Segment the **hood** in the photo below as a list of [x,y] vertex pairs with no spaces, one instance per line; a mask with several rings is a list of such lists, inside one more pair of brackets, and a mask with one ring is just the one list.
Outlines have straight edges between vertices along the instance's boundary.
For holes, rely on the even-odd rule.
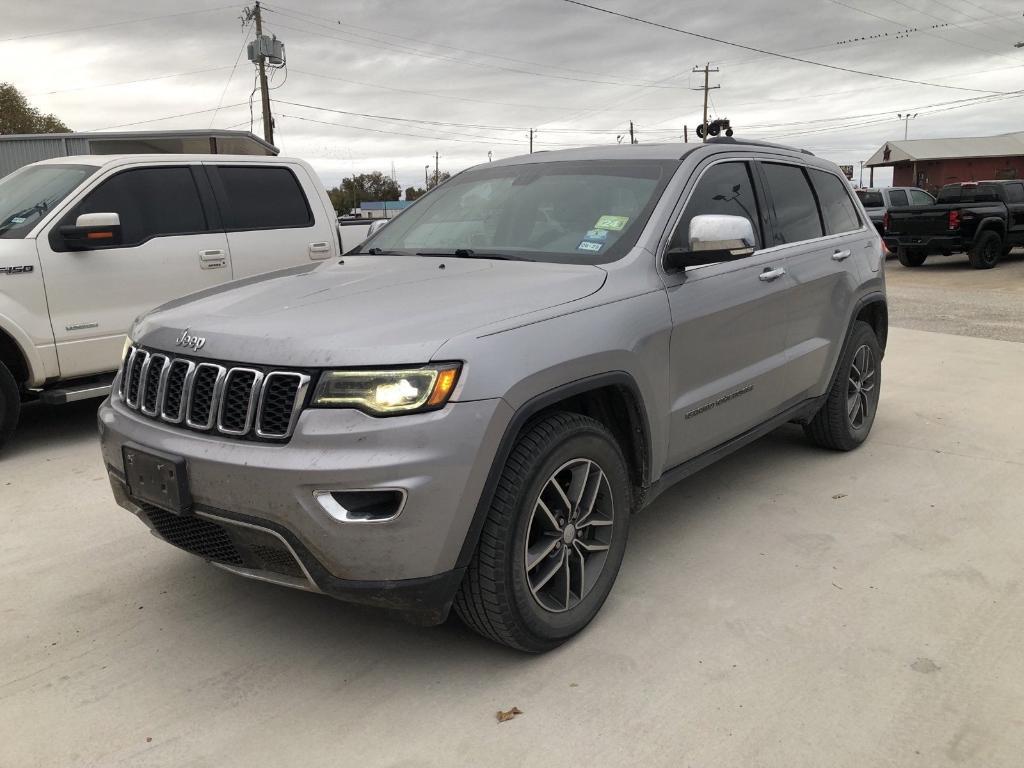
[[405,256],[345,256],[342,261],[278,272],[229,284],[169,303],[144,316],[134,327],[135,341],[157,349],[193,354],[193,350],[175,345],[187,328],[190,336],[205,339],[197,356],[234,362],[305,367],[427,363],[435,351],[450,338],[488,325],[583,298],[602,288],[607,272],[595,266],[516,261]]

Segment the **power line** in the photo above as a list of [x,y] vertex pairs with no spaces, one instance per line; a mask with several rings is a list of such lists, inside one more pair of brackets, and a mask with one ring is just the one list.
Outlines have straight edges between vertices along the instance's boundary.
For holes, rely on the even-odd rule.
[[209,13],[234,8],[233,4],[215,7],[153,16],[136,19],[85,26],[79,26],[68,29],[30,34],[5,38],[0,38],[0,42],[14,41],[34,38],[67,34],[96,29],[106,28],[150,21],[198,14]]
[[560,0],[563,2],[642,24],[693,37],[794,62],[820,67],[836,71],[904,83],[932,87],[991,94],[1004,93],[999,91],[969,88],[938,83],[933,83],[877,73],[868,72],[798,57],[742,44],[668,25],[593,5],[577,0]]
[[[217,108],[209,108],[195,111],[160,117],[128,123],[91,129],[87,132],[97,132],[139,125],[154,122],[207,113],[215,110]],[[239,102],[239,103],[223,106],[219,109],[230,109],[246,105],[246,102]]]
[[211,128],[228,89],[236,71],[242,54],[245,52],[248,40],[249,26],[249,22],[245,22],[243,26],[242,42],[228,78],[222,91],[215,110],[211,116],[210,123]]
[[[289,16],[297,20],[311,24],[316,23],[293,14],[300,14],[305,17],[330,24],[332,29],[336,26],[341,26],[370,32],[374,34],[429,46],[526,65],[600,77],[617,77],[616,75],[550,64],[517,58],[489,52],[444,44],[418,38],[400,35],[369,27],[298,11],[276,8],[263,4],[265,10]],[[336,30],[345,34],[356,34],[343,30]],[[652,84],[651,81],[639,81],[643,83]]]
[[[536,72],[484,62],[472,61],[444,55],[427,52],[364,36],[338,29],[336,35],[314,30],[295,27],[277,22],[278,27],[302,33],[316,35],[378,50],[383,46],[421,57],[450,62],[460,65],[503,71],[530,76],[561,80],[638,88],[659,88],[670,89],[674,86],[653,85],[618,81],[601,80],[549,73]],[[373,41],[371,42],[358,42],[348,38],[354,37]],[[314,22],[302,22],[310,25]]]

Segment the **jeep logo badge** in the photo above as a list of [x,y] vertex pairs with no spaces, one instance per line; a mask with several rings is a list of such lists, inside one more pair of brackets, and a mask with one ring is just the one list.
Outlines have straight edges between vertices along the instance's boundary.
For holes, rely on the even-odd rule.
[[187,327],[175,341],[175,345],[181,347],[189,348],[197,352],[201,350],[206,345],[206,338],[192,335],[189,334],[189,330]]

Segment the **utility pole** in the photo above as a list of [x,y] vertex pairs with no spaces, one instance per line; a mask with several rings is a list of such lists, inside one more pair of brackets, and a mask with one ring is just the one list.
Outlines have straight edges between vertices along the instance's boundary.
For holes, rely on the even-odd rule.
[[429,188],[429,169],[430,167],[428,163],[426,166],[425,164],[425,184],[424,189],[425,189]]
[[904,140],[907,140],[908,136],[908,130],[909,120],[917,117],[918,113],[911,114],[909,113],[904,114],[902,113],[898,113],[898,117],[904,121],[905,125]]
[[533,152],[533,141],[534,129],[531,128],[529,132],[529,153],[532,154]]
[[684,125],[684,132],[683,136],[684,140],[684,143],[688,143],[688,126]]
[[709,73],[719,73],[719,68],[711,69],[709,62],[702,68],[695,66],[693,70],[694,73],[703,72],[704,78],[704,83],[702,88],[695,88],[690,90],[703,90],[704,95],[703,104],[703,115],[702,142],[706,142],[708,137],[707,133],[708,123],[708,111],[709,91],[720,88],[721,85],[709,86]]
[[630,145],[636,144],[634,136],[634,126],[633,121],[630,121]]
[[[268,83],[266,73],[265,56],[260,54],[257,63],[258,68],[262,110],[264,139],[269,143],[273,145],[273,121],[271,113]],[[255,20],[256,41],[262,40],[262,16],[260,2],[256,0],[253,10],[246,10],[247,17]]]
[[435,187],[439,184],[439,152],[435,151],[435,161],[434,184]]

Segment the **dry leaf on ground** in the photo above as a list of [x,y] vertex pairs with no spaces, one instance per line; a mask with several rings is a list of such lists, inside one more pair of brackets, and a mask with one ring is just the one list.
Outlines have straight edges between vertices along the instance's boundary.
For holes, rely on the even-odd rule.
[[498,723],[502,723],[512,719],[518,715],[523,714],[521,710],[517,707],[512,707],[510,710],[504,711],[499,710],[496,714]]

